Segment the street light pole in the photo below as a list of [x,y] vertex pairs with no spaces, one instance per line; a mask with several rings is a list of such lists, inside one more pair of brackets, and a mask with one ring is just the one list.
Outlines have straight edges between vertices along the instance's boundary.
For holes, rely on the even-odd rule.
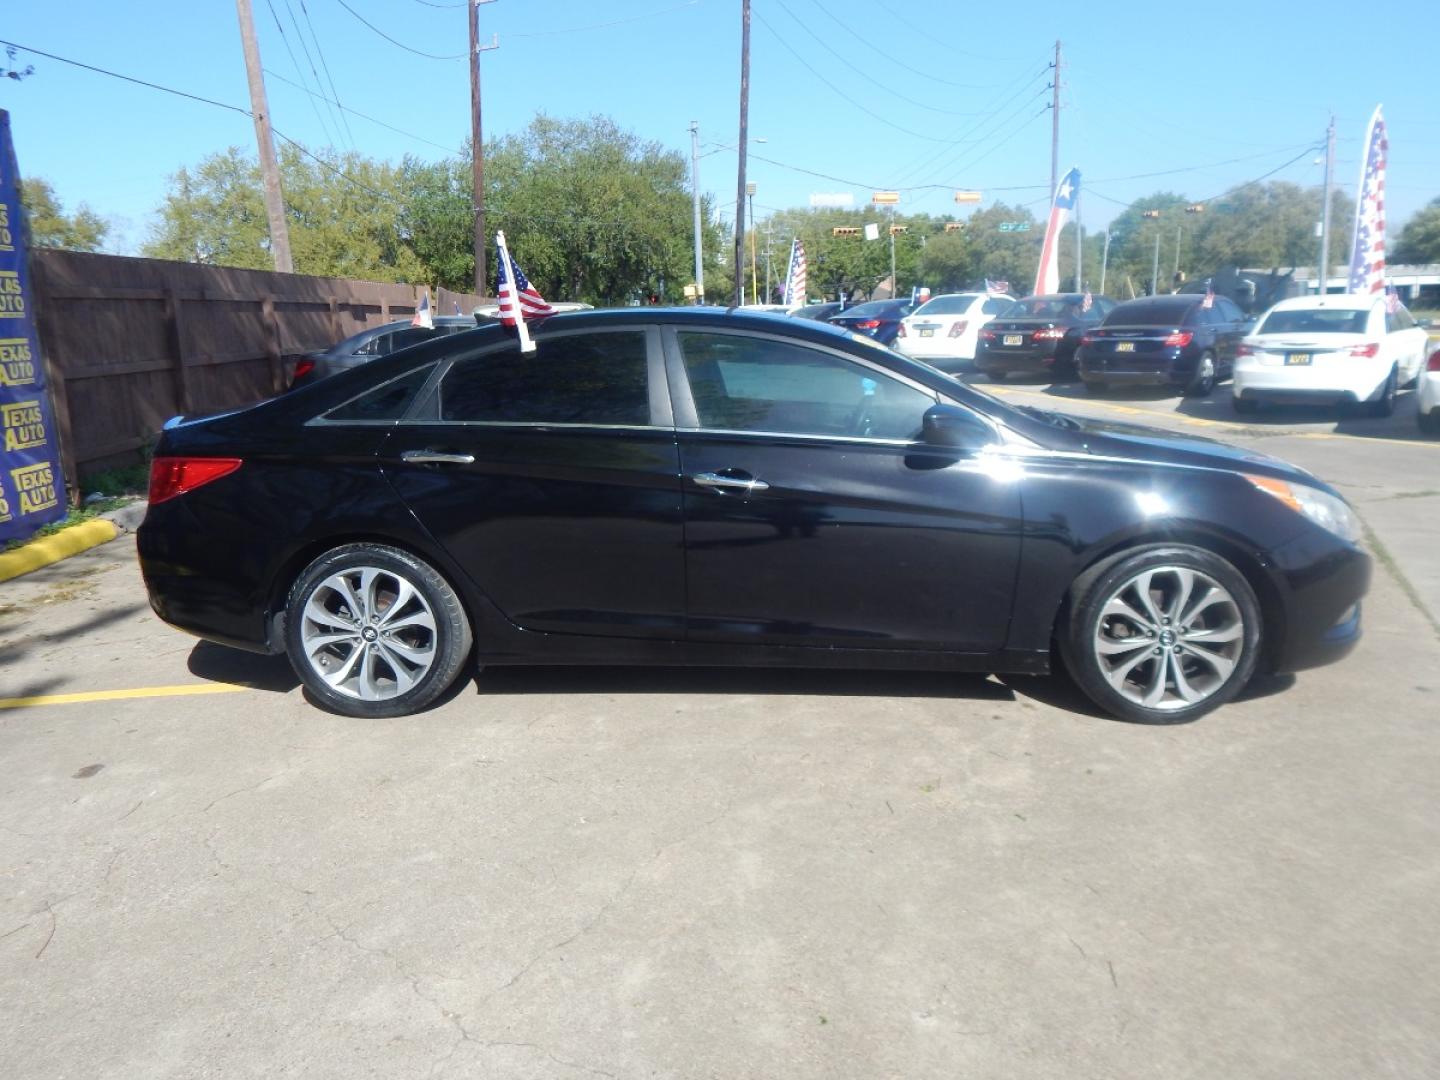
[[751,251],[751,303],[758,303],[757,260],[757,230],[755,221],[753,200],[756,189],[755,183],[748,183],[746,189],[746,193],[749,204]]
[[1108,254],[1111,238],[1111,230],[1107,227],[1102,255],[1102,263],[1100,275],[1099,292],[1104,296],[1106,284],[1106,276],[1108,264]]
[[1159,295],[1158,272],[1160,249],[1160,231],[1158,227],[1155,236],[1154,255],[1152,273],[1151,291],[1150,295]]
[[1320,264],[1317,270],[1318,287],[1317,291],[1319,295],[1325,295],[1328,291],[1329,247],[1331,222],[1332,178],[1335,150],[1335,121],[1332,113],[1327,131],[1323,204],[1321,230]]
[[748,141],[748,113],[751,7],[750,0],[742,0],[742,33],[738,155],[737,198],[734,246],[734,305],[743,304],[743,279],[746,173]]
[[695,304],[702,304],[704,299],[701,205],[699,181],[699,148],[698,121],[692,121],[689,129],[692,136],[692,192],[694,227],[694,270],[696,290]]

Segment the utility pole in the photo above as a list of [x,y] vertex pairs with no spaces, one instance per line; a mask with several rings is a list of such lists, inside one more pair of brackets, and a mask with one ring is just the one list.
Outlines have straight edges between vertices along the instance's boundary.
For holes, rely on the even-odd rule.
[[772,295],[771,272],[773,241],[773,216],[767,219],[766,283],[765,302],[769,303]]
[[1329,248],[1331,221],[1332,179],[1335,151],[1335,121],[1332,113],[1327,131],[1320,251],[1318,273],[1318,294],[1324,296],[1328,291]]
[[484,206],[483,164],[484,160],[481,109],[480,53],[498,48],[498,35],[493,35],[491,44],[482,46],[479,41],[479,5],[494,0],[468,0],[468,16],[471,112],[472,170],[472,197],[474,209],[474,234],[473,238],[475,267],[474,290],[477,295],[484,296],[487,290],[486,232]]
[[1157,226],[1155,237],[1154,256],[1152,271],[1151,296],[1159,295],[1158,271],[1160,250],[1160,231]]
[[1083,266],[1083,229],[1080,214],[1080,199],[1077,191],[1075,205],[1076,251],[1075,292],[1082,292]]
[[692,137],[692,192],[694,223],[694,270],[696,290],[696,304],[702,304],[704,299],[702,241],[701,203],[699,185],[699,148],[698,121],[691,121],[690,130]]
[[1182,235],[1183,226],[1177,223],[1177,236],[1175,254],[1174,276],[1172,276],[1172,283],[1177,283],[1177,279],[1180,271],[1180,259]]
[[748,110],[751,8],[750,0],[742,0],[742,39],[737,191],[734,263],[734,305],[743,304],[744,278],[744,254],[746,171],[748,144]]
[[889,227],[891,278],[891,299],[898,299],[898,282],[897,278],[895,244],[895,212],[892,204],[890,212],[890,229]]
[[1107,227],[1102,255],[1102,263],[1100,275],[1099,291],[1101,295],[1105,295],[1106,281],[1106,276],[1108,265],[1108,254],[1111,238],[1111,229]]
[[1052,83],[1053,92],[1052,111],[1052,157],[1050,183],[1050,190],[1052,197],[1058,186],[1058,161],[1061,100],[1060,99],[1061,43],[1057,38],[1055,45],[1055,54]]
[[258,153],[262,174],[264,198],[269,225],[270,247],[274,268],[277,272],[292,273],[293,268],[281,181],[274,149],[261,61],[254,27],[250,0],[236,0],[244,57],[247,69],[250,97],[258,147]]

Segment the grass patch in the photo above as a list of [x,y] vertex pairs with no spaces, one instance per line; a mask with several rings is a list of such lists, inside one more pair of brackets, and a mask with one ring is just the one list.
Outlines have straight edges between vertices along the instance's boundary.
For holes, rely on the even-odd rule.
[[72,508],[65,517],[42,526],[27,538],[12,540],[0,547],[0,551],[11,551],[42,537],[53,535],[68,527],[92,520],[106,512],[128,504],[132,499],[128,497],[117,497],[98,500],[87,505]]
[[140,463],[132,465],[99,471],[87,476],[80,485],[85,494],[95,493],[112,498],[124,495],[144,495],[148,489],[149,464]]

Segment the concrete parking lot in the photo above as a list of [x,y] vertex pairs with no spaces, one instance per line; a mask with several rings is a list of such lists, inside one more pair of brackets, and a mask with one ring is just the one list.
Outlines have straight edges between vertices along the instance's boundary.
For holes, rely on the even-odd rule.
[[392,721],[345,720],[310,707],[285,663],[196,642],[161,625],[147,609],[129,536],[0,588],[0,697],[46,702],[1,709],[0,1073],[16,1077],[1045,1077],[1422,1077],[1440,1074],[1440,541],[1440,442],[1418,439],[1407,395],[1390,421],[1284,411],[1233,424],[1223,394],[1199,403],[1139,394],[1088,402],[1078,388],[1015,383],[996,389],[1009,400],[1218,436],[1293,460],[1339,486],[1364,516],[1378,560],[1363,643],[1343,664],[1255,685],[1245,699],[1191,725],[1145,728],[1099,717],[1064,680],[825,672],[491,669],[427,715]]

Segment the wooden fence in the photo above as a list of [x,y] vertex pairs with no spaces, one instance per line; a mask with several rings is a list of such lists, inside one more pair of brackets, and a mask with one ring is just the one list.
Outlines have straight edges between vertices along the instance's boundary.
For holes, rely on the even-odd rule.
[[[140,461],[166,419],[177,414],[216,411],[248,404],[284,390],[297,355],[324,348],[363,329],[412,316],[420,293],[413,285],[326,278],[56,250],[36,250],[31,254],[31,277],[41,348],[47,367],[66,483],[72,490],[90,472]],[[437,314],[469,311],[484,298],[441,290],[431,298]]]

